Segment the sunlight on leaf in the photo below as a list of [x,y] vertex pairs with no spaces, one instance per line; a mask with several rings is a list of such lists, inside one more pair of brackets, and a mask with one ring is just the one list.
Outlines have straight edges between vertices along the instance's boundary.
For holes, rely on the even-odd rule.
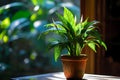
[[88,45],[92,50],[96,52],[95,45],[95,43],[94,42],[90,42],[89,44],[88,42]]
[[34,14],[30,17],[31,22],[32,21],[36,20],[37,16],[38,15]]
[[8,36],[5,35],[3,38],[4,43],[7,43],[9,39]]
[[73,15],[71,11],[64,7],[64,18],[68,21],[70,21],[70,24],[74,26],[75,24],[75,20]]
[[34,5],[37,5],[37,0],[31,0]]
[[10,24],[10,18],[8,17],[4,19],[1,24],[1,28],[8,28]]
[[44,4],[46,0],[31,0],[34,5],[43,5]]

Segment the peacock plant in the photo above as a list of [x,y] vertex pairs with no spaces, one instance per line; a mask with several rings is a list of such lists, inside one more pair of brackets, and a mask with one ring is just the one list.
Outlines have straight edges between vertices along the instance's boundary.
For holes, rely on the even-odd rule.
[[50,48],[54,48],[54,54],[55,56],[54,57],[56,61],[60,55],[62,51],[62,50],[67,49],[69,57],[70,56],[81,56],[82,52],[82,51],[85,47],[86,46],[87,46],[93,50],[95,52],[97,52],[96,47],[98,47],[103,46],[106,51],[107,49],[107,47],[103,40],[102,40],[100,32],[99,33],[98,28],[96,24],[100,23],[97,21],[93,21],[89,22],[88,19],[87,17],[87,19],[83,21],[82,16],[79,22],[78,23],[77,19],[70,10],[65,7],[64,6],[64,11],[63,15],[58,13],[57,12],[57,16],[59,20],[60,21],[54,21],[54,19],[52,23],[46,24],[47,30],[46,29],[45,33],[53,32],[58,35],[59,35],[59,40],[58,38],[52,39],[54,40],[50,42],[51,44]]

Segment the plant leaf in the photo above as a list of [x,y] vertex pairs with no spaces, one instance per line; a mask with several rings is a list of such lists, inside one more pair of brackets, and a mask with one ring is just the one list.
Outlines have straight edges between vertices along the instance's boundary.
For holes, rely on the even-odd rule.
[[88,42],[88,46],[95,52],[96,52],[96,47],[94,42],[90,42],[89,44]]
[[74,27],[76,20],[75,20],[73,15],[71,11],[64,7],[64,17],[72,26],[73,27]]
[[57,61],[58,57],[59,57],[61,52],[60,53],[61,50],[59,46],[56,46],[54,49],[54,53],[55,61]]
[[105,49],[106,51],[107,49],[107,48],[106,44],[102,41],[101,45],[102,43],[102,45]]
[[78,42],[76,45],[76,55],[79,56],[80,54],[80,46]]
[[67,34],[70,34],[67,36],[71,37],[74,37],[75,36],[75,32],[74,29],[70,23],[70,21],[67,21],[62,15],[58,14],[57,15],[58,17],[63,24],[62,23],[62,27],[66,30]]

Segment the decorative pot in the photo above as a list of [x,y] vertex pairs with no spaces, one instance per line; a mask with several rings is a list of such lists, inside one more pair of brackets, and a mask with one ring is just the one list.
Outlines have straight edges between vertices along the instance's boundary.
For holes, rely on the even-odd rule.
[[64,74],[67,80],[82,80],[85,72],[86,64],[87,59],[88,59],[86,55],[84,54],[80,55],[82,56],[76,56],[62,55],[61,57],[63,68]]

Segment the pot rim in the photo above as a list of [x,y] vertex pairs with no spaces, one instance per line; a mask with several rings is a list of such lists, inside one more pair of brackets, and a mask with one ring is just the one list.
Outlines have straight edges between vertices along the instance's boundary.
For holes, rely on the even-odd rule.
[[71,56],[67,54],[63,54],[62,56],[61,54],[61,59],[64,60],[87,60],[88,58],[86,54],[82,54],[79,56]]

